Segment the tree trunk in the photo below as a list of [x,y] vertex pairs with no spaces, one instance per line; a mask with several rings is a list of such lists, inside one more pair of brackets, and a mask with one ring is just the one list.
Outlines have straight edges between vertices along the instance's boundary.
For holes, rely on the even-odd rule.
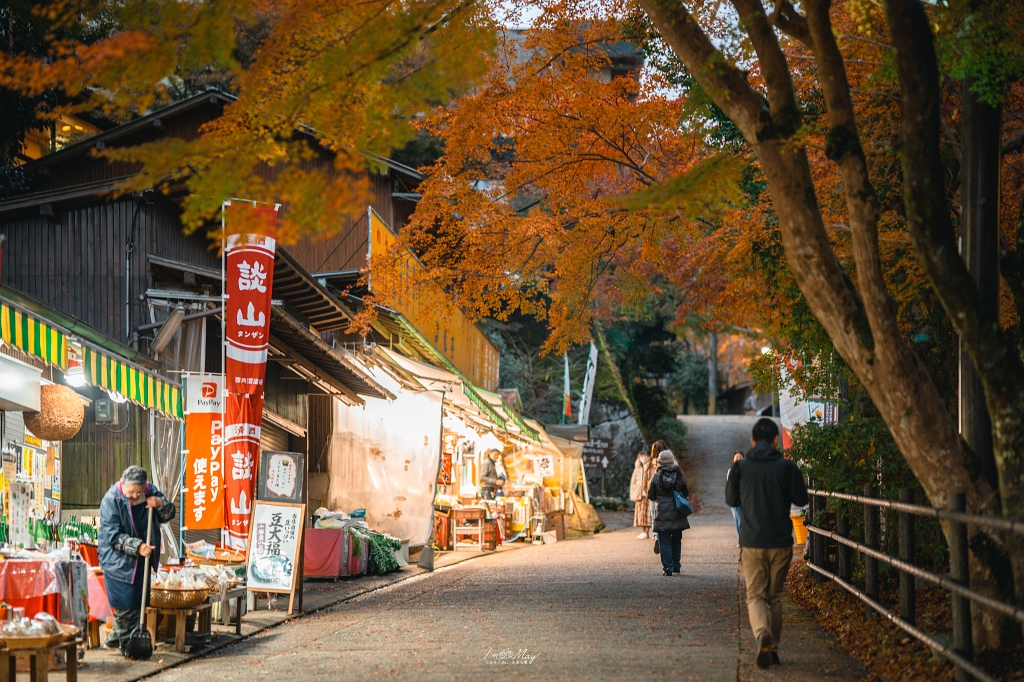
[[[642,5],[660,32],[699,83],[740,129],[762,165],[778,220],[786,254],[800,290],[843,358],[862,382],[889,427],[900,450],[933,506],[944,507],[950,493],[966,493],[971,512],[998,514],[998,500],[971,451],[962,449],[957,425],[926,369],[900,334],[891,300],[882,275],[877,240],[878,207],[857,134],[842,58],[835,43],[826,2],[809,0],[807,20],[794,12],[787,14],[797,38],[813,45],[833,128],[829,133],[827,154],[838,163],[843,177],[863,300],[857,293],[832,250],[815,193],[806,150],[796,134],[799,127],[790,73],[776,36],[758,0],[733,0],[758,58],[768,87],[768,102],[751,87],[742,73],[719,53],[684,6],[676,0],[641,0]],[[1005,561],[1001,539],[975,532],[972,538],[972,586],[994,596],[1001,557]],[[990,619],[982,619],[979,630],[983,639],[994,630]],[[993,423],[998,427],[1000,415],[993,409]]]

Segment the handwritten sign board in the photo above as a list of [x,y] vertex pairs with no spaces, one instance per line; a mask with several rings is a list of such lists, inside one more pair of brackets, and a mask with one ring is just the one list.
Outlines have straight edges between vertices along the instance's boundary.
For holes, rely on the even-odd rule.
[[289,614],[292,613],[300,569],[299,563],[305,514],[305,505],[258,500],[253,503],[253,508],[248,547],[247,566],[247,588],[251,591],[289,593]]
[[552,455],[540,454],[535,456],[533,460],[534,464],[534,473],[542,477],[549,477],[555,475],[555,469]]
[[605,458],[612,459],[613,454],[612,449],[612,442],[610,439],[596,438],[592,437],[583,447],[582,457],[585,466],[588,471],[602,468],[602,462]]
[[259,482],[257,499],[276,502],[305,503],[305,457],[303,453],[273,451],[262,451],[260,461]]

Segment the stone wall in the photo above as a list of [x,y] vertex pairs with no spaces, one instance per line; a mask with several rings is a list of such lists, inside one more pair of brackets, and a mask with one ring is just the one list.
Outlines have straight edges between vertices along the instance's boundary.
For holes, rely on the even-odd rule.
[[[600,439],[610,441],[609,467],[605,472],[605,495],[628,499],[630,481],[637,453],[648,448],[639,426],[627,406],[616,402],[596,401],[592,406],[590,414],[591,440]],[[600,495],[601,469],[589,465],[587,472],[588,485],[592,496]]]

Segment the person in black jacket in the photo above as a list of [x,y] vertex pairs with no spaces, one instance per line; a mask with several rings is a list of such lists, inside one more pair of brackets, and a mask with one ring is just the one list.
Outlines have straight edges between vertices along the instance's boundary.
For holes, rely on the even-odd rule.
[[741,508],[740,536],[741,564],[746,582],[748,615],[757,643],[756,664],[763,669],[779,661],[777,650],[782,628],[782,591],[792,558],[793,528],[790,516],[791,505],[804,506],[809,500],[803,476],[793,461],[785,459],[776,449],[780,432],[773,419],[763,418],[754,424],[751,441],[752,447],[744,458],[735,462],[728,476],[725,494],[727,505]]
[[496,490],[502,486],[495,461],[500,455],[497,449],[487,450],[484,456],[481,468],[480,480],[481,482],[481,498],[487,500],[493,500],[495,497]]
[[685,477],[677,464],[673,452],[664,449],[658,456],[659,469],[651,480],[647,494],[649,500],[657,502],[657,514],[654,521],[653,529],[658,535],[662,564],[665,577],[681,571],[680,559],[682,531],[690,528],[685,514],[676,508],[674,492],[678,491],[685,496],[689,497],[689,489]]

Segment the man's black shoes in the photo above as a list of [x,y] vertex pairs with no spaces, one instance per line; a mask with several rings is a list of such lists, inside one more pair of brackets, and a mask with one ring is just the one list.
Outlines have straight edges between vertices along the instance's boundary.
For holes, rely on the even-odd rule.
[[771,648],[773,644],[773,639],[770,633],[763,633],[757,637],[757,651],[756,662],[757,666],[763,669],[767,669],[772,664],[772,653]]

